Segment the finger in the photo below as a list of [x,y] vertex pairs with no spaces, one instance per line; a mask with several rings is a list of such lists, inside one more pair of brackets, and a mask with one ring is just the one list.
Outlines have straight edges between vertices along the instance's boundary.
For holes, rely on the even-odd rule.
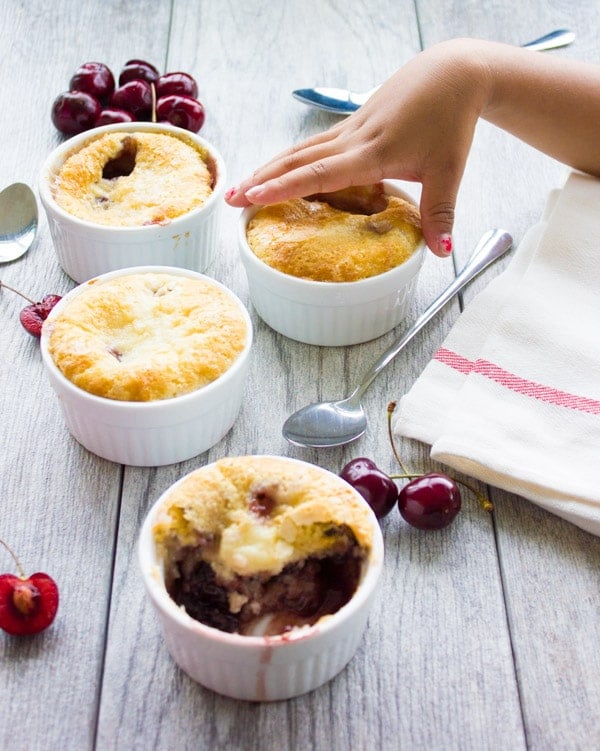
[[[252,177],[242,182],[237,186],[229,190],[225,195],[225,199],[230,205],[238,207],[250,205],[252,203],[264,203],[306,196],[311,193],[299,192],[305,190],[303,176],[314,173],[315,178],[320,171],[324,162],[336,155],[320,147],[314,147],[306,151],[304,158],[284,159],[279,162],[273,161],[254,173]],[[285,199],[263,199],[262,194],[263,189],[266,185],[268,197],[276,184],[280,185],[285,191]],[[302,179],[298,179],[298,174],[293,173],[299,173]]]
[[252,176],[242,181],[235,187],[227,191],[224,198],[231,206],[245,206],[250,204],[245,195],[247,190],[306,165],[340,153],[344,150],[343,144],[333,143],[337,137],[338,125],[314,136],[295,146],[291,147],[273,158],[254,172]]
[[[338,150],[333,150],[326,144],[317,144],[303,150],[301,153],[280,157],[273,160],[254,172],[252,176],[241,182],[235,187],[230,189],[225,195],[225,199],[231,206],[246,206],[251,202],[246,195],[248,191],[285,176],[292,172],[311,165],[320,165],[325,160],[339,154]],[[288,198],[299,197],[306,194],[287,195]],[[319,166],[314,169],[319,170]]]
[[420,208],[422,229],[425,242],[435,255],[442,257],[448,257],[452,251],[452,235],[454,220],[456,199],[458,190],[459,180],[451,177],[439,178],[429,178],[423,180]]
[[363,185],[378,181],[379,174],[372,165],[358,163],[354,156],[351,152],[325,158],[303,166],[253,187],[246,191],[245,198],[251,203],[262,204],[278,202],[295,197],[301,197],[321,193],[331,192],[355,185]]

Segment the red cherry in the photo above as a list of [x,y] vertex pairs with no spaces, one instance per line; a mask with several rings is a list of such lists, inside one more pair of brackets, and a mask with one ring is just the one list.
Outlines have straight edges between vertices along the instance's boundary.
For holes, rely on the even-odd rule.
[[397,502],[398,494],[397,486],[391,478],[383,472],[369,459],[362,457],[351,460],[346,464],[340,472],[340,476],[359,492],[369,504],[379,520],[388,514]]
[[0,574],[0,628],[12,635],[18,636],[35,634],[47,628],[55,618],[59,602],[59,595],[58,588],[54,580],[47,574],[38,572],[26,578],[17,558],[9,546],[0,539],[1,544],[7,549],[13,558],[19,571],[19,575],[9,574]]
[[61,94],[54,100],[51,112],[51,119],[56,128],[65,135],[74,135],[82,132],[94,126],[96,120],[101,110],[101,105],[98,99],[90,94],[83,91],[70,91]]
[[70,81],[69,88],[72,91],[83,91],[95,97],[101,101],[107,102],[115,87],[115,83],[113,74],[105,64],[96,62],[88,62],[81,65],[75,72]]
[[199,131],[203,124],[205,119],[205,113],[203,105],[197,100],[189,96],[175,95],[158,98],[156,109],[157,122],[166,122],[193,132]]
[[50,313],[53,308],[62,297],[58,295],[46,295],[40,302],[36,302],[18,290],[5,284],[0,279],[0,288],[5,288],[17,294],[27,300],[29,304],[22,309],[20,313],[20,321],[26,331],[36,338],[40,337],[43,323]]
[[411,525],[422,530],[441,529],[449,525],[455,518],[461,507],[461,495],[457,483],[447,475],[436,473],[431,473],[416,478],[402,488],[398,496],[398,508],[403,518]]
[[110,100],[110,107],[114,109],[121,109],[129,112],[138,120],[145,120],[150,119],[152,104],[152,91],[149,83],[144,80],[130,80],[117,88],[113,93]]
[[26,331],[36,338],[40,337],[43,323],[46,319],[55,305],[56,305],[62,297],[58,295],[46,295],[40,302],[32,303],[21,310],[20,315],[20,321]]
[[162,97],[172,95],[182,95],[197,98],[198,94],[198,87],[194,78],[186,72],[170,72],[159,77],[156,82],[156,89],[157,97]]
[[135,120],[134,116],[129,112],[123,109],[109,108],[105,108],[100,113],[95,123],[95,127],[116,123],[123,123],[136,121]]
[[127,61],[120,73],[118,82],[120,86],[128,82],[135,80],[143,80],[153,84],[159,77],[159,72],[153,65],[143,60],[133,59]]

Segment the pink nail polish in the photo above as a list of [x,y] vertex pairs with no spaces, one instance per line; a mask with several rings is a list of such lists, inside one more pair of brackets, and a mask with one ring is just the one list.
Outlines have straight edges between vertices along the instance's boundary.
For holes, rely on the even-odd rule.
[[439,237],[438,242],[438,246],[444,254],[448,254],[452,253],[453,247],[452,241],[452,237],[448,234],[444,234]]
[[234,196],[237,191],[237,188],[233,187],[228,190],[227,191],[225,194],[225,199],[228,200]]

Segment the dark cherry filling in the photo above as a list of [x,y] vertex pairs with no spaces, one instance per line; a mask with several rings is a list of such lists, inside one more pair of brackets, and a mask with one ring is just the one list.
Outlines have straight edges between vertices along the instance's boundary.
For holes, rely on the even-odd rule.
[[[176,566],[176,575],[168,588],[169,594],[179,606],[183,606],[191,617],[205,624],[230,633],[252,634],[257,623],[265,618],[260,633],[266,635],[281,634],[296,626],[313,624],[322,616],[334,613],[350,600],[357,587],[362,567],[362,556],[359,547],[355,545],[344,553],[322,558],[314,557],[289,565],[279,574],[269,578],[253,577],[237,578],[224,585],[218,582],[210,564],[198,559],[191,566],[184,561]],[[248,599],[237,614],[229,611],[229,596],[233,591]]]
[[267,489],[259,489],[254,494],[250,504],[251,511],[260,517],[266,517],[271,514],[276,505],[276,499],[272,493]]
[[137,147],[137,142],[133,138],[126,136],[122,141],[122,147],[118,154],[113,158],[107,161],[103,168],[102,178],[110,180],[130,175],[133,171],[136,165]]
[[183,606],[191,617],[205,624],[230,633],[237,631],[239,622],[238,615],[229,613],[228,594],[226,589],[216,583],[216,576],[210,565],[204,561],[199,561],[188,576],[181,575],[174,580],[169,590],[169,594],[179,606]]
[[333,208],[353,214],[370,216],[384,211],[388,205],[388,197],[384,194],[382,185],[366,186],[362,188],[350,188],[341,190],[331,193],[320,193],[311,195],[306,197],[306,201],[316,201],[327,204]]

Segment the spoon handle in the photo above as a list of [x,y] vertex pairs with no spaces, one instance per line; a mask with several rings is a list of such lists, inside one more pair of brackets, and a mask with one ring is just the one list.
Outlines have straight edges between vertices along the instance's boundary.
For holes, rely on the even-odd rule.
[[375,378],[400,352],[412,339],[464,286],[494,261],[499,258],[511,248],[513,240],[510,234],[500,229],[492,229],[483,235],[469,260],[463,269],[449,285],[429,306],[415,321],[411,327],[395,342],[384,352],[365,374],[360,384],[353,392],[349,398],[355,403],[359,403],[362,396]]

